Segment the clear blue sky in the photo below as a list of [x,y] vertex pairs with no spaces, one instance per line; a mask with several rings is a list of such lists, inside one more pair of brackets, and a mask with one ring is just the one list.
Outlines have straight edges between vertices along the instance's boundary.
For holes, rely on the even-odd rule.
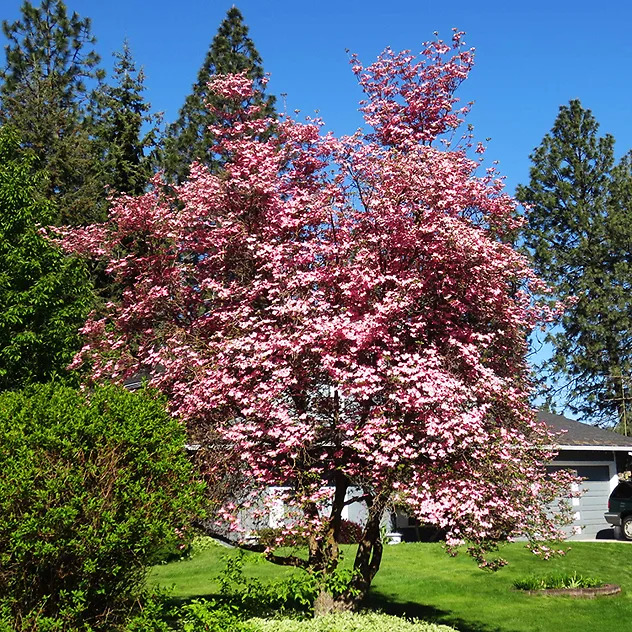
[[[462,2],[429,2],[425,0],[358,1],[242,0],[238,4],[271,78],[269,88],[274,94],[286,93],[288,110],[298,109],[309,115],[317,109],[329,128],[338,133],[351,133],[362,123],[356,107],[360,95],[344,49],[356,52],[367,65],[386,47],[418,51],[435,30],[448,39],[454,26],[467,33],[466,42],[476,48],[476,65],[468,81],[459,89],[462,100],[476,102],[468,121],[474,124],[477,141],[491,136],[487,158],[499,160],[510,191],[528,178],[528,155],[551,126],[560,105],[578,97],[595,115],[603,131],[615,135],[618,155],[632,148],[632,101],[631,96],[632,38],[628,35],[632,20],[632,4],[626,0],[592,1],[578,0]],[[68,8],[92,19],[98,48],[105,65],[111,65],[111,52],[120,49],[124,38],[128,38],[137,63],[145,68],[148,99],[156,110],[164,111],[166,120],[172,121],[190,89],[216,30],[233,2],[218,0],[67,0]],[[18,18],[21,0],[0,0],[0,18],[11,20]]]

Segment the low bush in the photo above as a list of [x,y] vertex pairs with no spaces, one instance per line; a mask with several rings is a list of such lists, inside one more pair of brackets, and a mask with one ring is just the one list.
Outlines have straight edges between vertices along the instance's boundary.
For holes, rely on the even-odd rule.
[[356,613],[346,612],[311,618],[303,617],[295,618],[252,618],[244,620],[242,611],[232,606],[211,600],[198,599],[179,607],[172,612],[173,631],[182,632],[457,632],[453,627],[416,620],[409,620],[389,615],[373,612]]
[[514,581],[514,587],[520,590],[568,589],[579,588],[592,588],[602,586],[603,582],[596,578],[581,575],[576,572],[569,574],[551,574],[544,576],[537,576],[533,575]]
[[370,612],[372,613],[341,613],[323,616],[308,620],[282,619],[254,619],[247,622],[253,626],[253,632],[456,632],[452,627],[415,620],[408,620],[389,615]]
[[188,545],[188,524],[201,513],[203,488],[195,480],[184,450],[185,436],[182,426],[166,412],[162,400],[150,393],[130,393],[116,386],[100,387],[87,394],[56,385],[41,385],[22,392],[0,394],[0,621],[10,630],[109,630],[125,620],[137,601],[148,566],[162,549]]

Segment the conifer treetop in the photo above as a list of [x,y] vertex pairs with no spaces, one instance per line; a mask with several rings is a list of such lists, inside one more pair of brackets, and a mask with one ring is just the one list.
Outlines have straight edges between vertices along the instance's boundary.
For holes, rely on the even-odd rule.
[[236,74],[243,73],[252,80],[257,89],[253,96],[257,103],[263,106],[260,116],[271,116],[274,112],[274,96],[264,96],[265,77],[261,58],[249,34],[249,30],[239,9],[233,6],[228,12],[212,42],[193,86],[192,93],[187,96],[176,121],[168,127],[162,165],[168,178],[180,183],[188,176],[190,164],[195,161],[205,164],[211,168],[215,168],[219,165],[210,152],[213,142],[213,138],[208,128],[224,119],[224,110],[231,107],[229,102],[208,89],[208,83],[215,75]]

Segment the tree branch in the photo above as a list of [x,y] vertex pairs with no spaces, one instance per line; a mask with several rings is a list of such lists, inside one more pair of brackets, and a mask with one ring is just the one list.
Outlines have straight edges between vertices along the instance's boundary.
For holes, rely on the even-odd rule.
[[370,498],[370,494],[364,494],[362,495],[353,497],[347,500],[343,503],[343,506],[347,506],[352,504],[356,502],[364,502],[368,500]]
[[304,569],[302,570],[307,570],[310,568],[310,564],[308,560],[303,559],[296,556],[281,556],[277,555],[272,552],[267,552],[265,555],[266,560],[278,565],[285,566],[289,566]]
[[212,530],[198,522],[194,525],[203,530],[205,534],[229,546],[256,553],[263,553],[266,560],[278,565],[296,567],[306,570],[310,567],[307,560],[292,555],[288,556],[280,556],[271,551],[266,551],[267,547],[259,543],[250,543],[232,540],[224,534]]

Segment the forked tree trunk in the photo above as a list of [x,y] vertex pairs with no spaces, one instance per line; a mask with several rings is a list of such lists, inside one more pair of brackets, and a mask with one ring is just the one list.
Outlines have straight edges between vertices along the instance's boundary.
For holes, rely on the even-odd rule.
[[345,592],[335,598],[324,588],[314,602],[314,616],[320,616],[336,612],[352,610],[356,609],[366,596],[372,581],[381,564],[383,549],[383,545],[380,535],[381,520],[391,495],[391,490],[385,491],[367,499],[368,509],[368,517],[361,541],[358,546],[354,563],[354,575],[348,588]]
[[[338,472],[335,476],[335,489],[327,531],[319,538],[313,536],[308,539],[309,559],[291,555],[278,555],[271,551],[266,551],[266,558],[276,564],[301,568],[307,572],[317,572],[323,579],[322,589],[314,603],[314,616],[325,615],[334,612],[353,610],[357,608],[365,597],[382,561],[383,545],[380,536],[380,528],[383,515],[392,494],[392,487],[389,482],[385,482],[383,489],[376,494],[366,493],[359,498],[346,500],[346,495],[350,482],[344,474]],[[340,560],[339,543],[343,508],[360,499],[366,503],[368,508],[368,518],[355,557],[353,569],[353,576],[347,589],[338,595],[333,596],[327,586],[327,578],[337,571]],[[307,520],[318,518],[318,507],[313,503],[304,508]],[[245,547],[251,550],[263,550],[263,545],[257,545]]]

